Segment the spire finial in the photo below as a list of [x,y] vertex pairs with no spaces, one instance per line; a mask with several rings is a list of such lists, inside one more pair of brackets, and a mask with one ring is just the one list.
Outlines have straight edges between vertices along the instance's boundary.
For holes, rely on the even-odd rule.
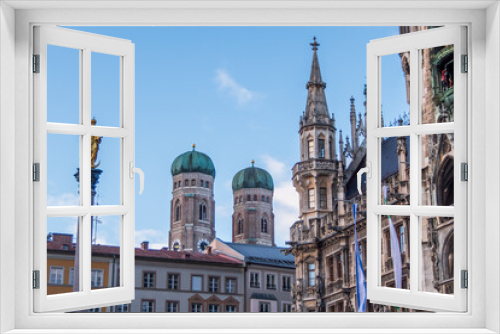
[[254,166],[255,160],[252,159],[251,162],[253,168]]
[[318,50],[318,46],[321,44],[317,43],[316,38],[314,35],[313,41],[314,42],[309,44],[313,47],[312,49],[313,51],[317,51]]
[[192,150],[195,151],[196,145],[197,144],[192,144]]

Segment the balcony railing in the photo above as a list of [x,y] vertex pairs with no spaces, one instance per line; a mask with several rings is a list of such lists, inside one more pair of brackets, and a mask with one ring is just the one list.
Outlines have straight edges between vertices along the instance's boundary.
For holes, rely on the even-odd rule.
[[334,164],[332,160],[318,159],[312,159],[307,161],[301,162],[295,164],[292,170],[294,175],[299,172],[300,172],[319,169],[320,170],[333,170],[334,168]]

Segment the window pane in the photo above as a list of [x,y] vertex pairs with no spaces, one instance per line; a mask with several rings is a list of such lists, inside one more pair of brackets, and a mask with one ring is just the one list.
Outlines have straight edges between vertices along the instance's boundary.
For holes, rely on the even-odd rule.
[[404,52],[404,53],[381,56],[381,109],[381,127],[391,127],[396,126],[409,125],[410,86],[410,52]]
[[[409,246],[407,242],[409,239],[410,217],[406,216],[381,216],[381,278],[381,286],[387,287],[407,289],[409,290],[410,274]],[[367,247],[363,247],[363,251],[366,252]],[[366,258],[366,253],[363,256]]]
[[79,286],[78,273],[80,271],[73,268],[80,268],[78,258],[78,245],[77,241],[79,217],[48,217],[47,222],[47,295],[68,293],[81,290]]
[[92,228],[92,258],[91,283],[92,289],[99,289],[120,286],[120,256],[121,216],[91,216]]
[[47,45],[47,122],[64,123],[79,124],[80,120],[80,50],[51,45]]
[[454,139],[454,134],[436,134],[432,135],[425,135],[421,136],[422,163],[422,180],[421,197],[422,205],[441,206],[453,206],[454,202],[454,153],[453,149]]
[[380,139],[381,143],[381,178],[382,182],[381,189],[381,204],[394,205],[410,205],[410,137],[389,137]]
[[121,201],[120,193],[121,187],[121,166],[120,162],[121,158],[121,138],[100,137],[94,136],[92,139],[92,176],[91,180],[92,196],[92,205],[120,205]]
[[420,284],[421,284],[420,290],[422,291],[449,294],[454,294],[454,219],[451,217],[420,217],[421,225],[421,266],[420,270],[421,274]]
[[73,135],[47,134],[47,206],[78,206],[80,203],[79,188],[78,183],[80,151],[80,137]]
[[448,45],[421,50],[422,85],[421,94],[421,124],[452,122],[454,118],[454,46]]
[[98,126],[106,126],[119,127],[121,122],[120,117],[120,57],[112,55],[102,54],[103,53],[92,52],[91,59],[92,65],[91,74],[92,86],[91,90],[92,94],[92,100],[91,104],[92,112],[92,118],[98,118]]

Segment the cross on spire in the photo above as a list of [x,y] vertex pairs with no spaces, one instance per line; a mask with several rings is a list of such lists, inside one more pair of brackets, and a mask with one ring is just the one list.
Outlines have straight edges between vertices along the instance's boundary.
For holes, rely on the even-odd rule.
[[314,35],[313,41],[314,42],[309,44],[313,47],[312,49],[313,51],[317,51],[318,50],[318,46],[321,44],[317,43],[316,38]]

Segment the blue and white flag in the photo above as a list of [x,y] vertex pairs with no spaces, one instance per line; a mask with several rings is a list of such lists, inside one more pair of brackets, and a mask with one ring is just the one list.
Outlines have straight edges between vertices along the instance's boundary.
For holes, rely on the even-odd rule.
[[[394,226],[390,214],[388,217],[389,223],[390,235],[391,251],[392,255],[395,281],[395,287],[401,289],[402,287],[402,261],[399,240],[396,230]],[[387,205],[387,186],[383,186],[385,204]]]
[[356,228],[356,209],[357,205],[353,203],[353,216],[355,224],[354,230],[355,234],[355,259],[356,281],[357,303],[357,312],[366,312],[367,296],[367,292],[366,281],[362,263],[361,257],[359,253],[359,249]]

